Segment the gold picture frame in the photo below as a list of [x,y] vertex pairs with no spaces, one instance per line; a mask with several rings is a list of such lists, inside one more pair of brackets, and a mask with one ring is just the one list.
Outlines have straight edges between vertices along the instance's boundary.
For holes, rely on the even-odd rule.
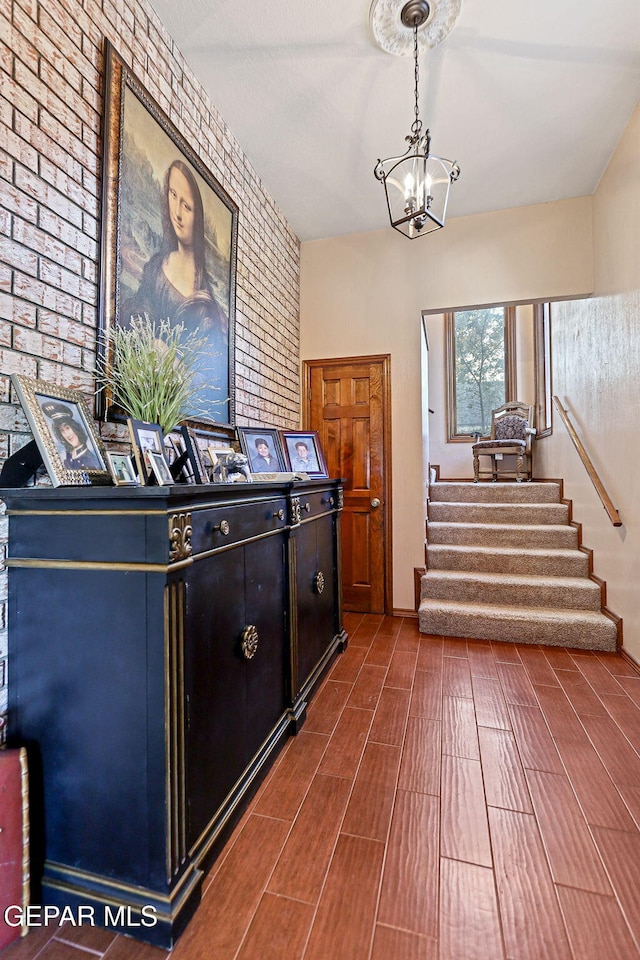
[[[146,316],[154,322],[168,321],[171,327],[183,324],[186,333],[197,333],[207,341],[197,373],[199,391],[197,409],[189,423],[215,428],[221,437],[232,436],[235,419],[235,313],[237,254],[238,206],[211,173],[198,154],[146,90],[108,40],[105,44],[105,87],[103,129],[104,144],[98,361],[107,375],[110,368],[110,331],[113,325],[128,325],[133,317]],[[126,415],[115,403],[110,390],[103,381],[97,400],[98,418],[125,419]],[[181,241],[181,232],[189,231],[189,250],[193,251],[192,270],[172,256]],[[176,268],[181,282],[177,287],[171,270]],[[193,287],[187,294],[183,291],[188,277]]]
[[20,401],[53,486],[81,486],[94,484],[109,485],[113,482],[104,445],[97,431],[84,396],[79,391],[55,385],[19,374],[11,374],[11,380]]

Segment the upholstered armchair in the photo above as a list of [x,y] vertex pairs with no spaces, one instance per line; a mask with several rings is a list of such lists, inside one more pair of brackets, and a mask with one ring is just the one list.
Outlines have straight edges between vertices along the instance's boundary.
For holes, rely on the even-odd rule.
[[491,457],[491,474],[494,482],[498,481],[498,470],[504,463],[504,456],[516,456],[516,470],[501,470],[501,477],[515,477],[517,482],[522,482],[523,476],[528,480],[532,480],[532,440],[536,432],[533,426],[534,407],[518,401],[511,401],[492,411],[491,438],[479,440],[472,445],[474,464],[474,483],[480,480],[480,456],[487,456]]

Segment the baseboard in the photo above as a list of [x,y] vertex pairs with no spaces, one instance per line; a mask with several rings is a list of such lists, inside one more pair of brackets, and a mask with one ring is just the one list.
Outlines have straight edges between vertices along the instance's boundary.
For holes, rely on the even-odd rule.
[[414,568],[414,601],[415,605],[414,610],[416,614],[419,608],[421,596],[421,578],[426,572],[426,567],[421,567],[419,568]]
[[393,612],[393,616],[411,618],[418,619],[418,614],[416,610],[405,609],[401,608],[394,608]]
[[623,648],[619,648],[618,652],[623,659],[639,673],[640,673],[640,663],[630,654]]

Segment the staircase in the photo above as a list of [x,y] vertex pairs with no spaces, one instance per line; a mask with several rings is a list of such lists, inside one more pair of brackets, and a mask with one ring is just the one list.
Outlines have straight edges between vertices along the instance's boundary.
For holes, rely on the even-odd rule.
[[483,483],[439,481],[430,485],[426,573],[422,578],[419,617],[420,631],[429,634],[613,651],[617,645],[616,619],[602,612],[601,585],[590,578],[590,552],[579,549],[578,528],[570,523],[568,504],[560,502],[561,491],[559,483]]

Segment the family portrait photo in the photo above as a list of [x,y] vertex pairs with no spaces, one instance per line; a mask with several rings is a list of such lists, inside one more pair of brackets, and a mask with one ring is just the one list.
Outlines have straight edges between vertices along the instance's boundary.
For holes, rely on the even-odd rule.
[[324,457],[317,432],[287,431],[281,432],[285,454],[290,470],[297,473],[305,473],[310,476],[323,477],[328,476]]
[[242,450],[248,459],[251,474],[284,472],[286,469],[278,431],[270,428],[238,428],[238,434]]

